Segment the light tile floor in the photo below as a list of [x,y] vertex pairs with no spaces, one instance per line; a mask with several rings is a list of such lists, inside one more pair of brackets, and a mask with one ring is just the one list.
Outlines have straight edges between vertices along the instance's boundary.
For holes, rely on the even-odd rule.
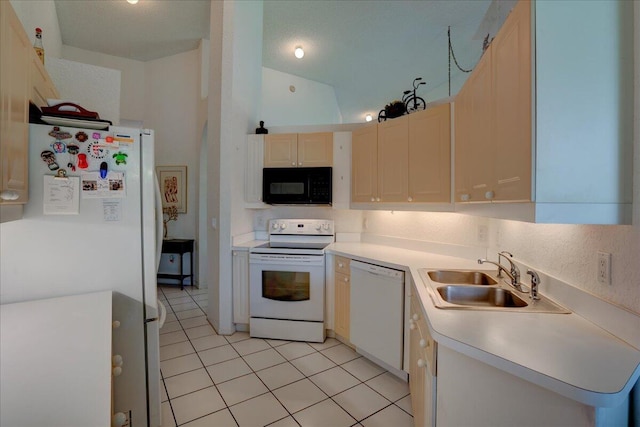
[[189,287],[181,291],[178,286],[158,285],[158,296],[168,309],[167,319],[160,333],[160,351],[162,382],[162,406],[163,426],[214,427],[234,426],[311,427],[347,427],[351,426],[380,427],[409,427],[413,425],[408,384],[368,360],[335,339],[329,338],[322,344],[250,338],[246,332],[238,332],[230,336],[219,336],[206,319],[207,291]]

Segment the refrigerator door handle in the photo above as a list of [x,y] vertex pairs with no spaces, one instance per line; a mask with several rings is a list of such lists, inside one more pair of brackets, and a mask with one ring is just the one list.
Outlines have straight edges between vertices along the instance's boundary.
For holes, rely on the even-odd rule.
[[159,269],[160,261],[161,260],[162,244],[164,235],[163,233],[164,225],[163,221],[162,198],[161,194],[158,180],[157,176],[154,171],[155,184],[155,188],[156,214],[156,273]]

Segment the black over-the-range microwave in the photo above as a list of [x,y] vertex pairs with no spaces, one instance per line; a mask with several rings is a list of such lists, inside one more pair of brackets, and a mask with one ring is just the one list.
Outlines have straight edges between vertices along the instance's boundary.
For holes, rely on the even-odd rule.
[[332,167],[300,167],[296,168],[263,168],[263,202],[268,204],[299,205],[331,205],[332,201]]

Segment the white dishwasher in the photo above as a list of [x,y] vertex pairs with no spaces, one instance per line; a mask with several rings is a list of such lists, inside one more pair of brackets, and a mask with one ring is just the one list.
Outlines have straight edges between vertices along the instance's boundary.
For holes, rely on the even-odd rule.
[[379,362],[386,364],[385,368],[393,368],[401,371],[403,360],[403,323],[404,301],[404,272],[402,271],[352,260],[350,264],[350,341],[360,353],[366,356],[371,356]]

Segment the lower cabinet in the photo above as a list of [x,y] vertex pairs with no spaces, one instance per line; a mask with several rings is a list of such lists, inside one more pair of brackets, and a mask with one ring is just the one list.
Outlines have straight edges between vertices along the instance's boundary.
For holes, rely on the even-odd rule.
[[348,342],[350,338],[350,260],[347,258],[336,256],[334,260],[335,266],[335,294],[334,311],[335,315],[334,322],[334,329],[336,334],[343,338]]
[[629,424],[629,400],[624,401],[618,407],[596,408],[573,400],[463,354],[434,341],[431,336],[416,291],[412,290],[409,326],[410,330],[409,347],[409,382],[415,427],[454,426],[494,427],[499,426],[615,426]]
[[232,277],[233,299],[233,322],[237,324],[249,324],[249,251],[232,251]]
[[419,427],[427,426],[432,427],[436,425],[435,420],[436,410],[435,406],[436,392],[436,344],[430,335],[418,301],[415,296],[411,296],[411,307],[409,324],[410,330],[409,359],[409,380],[414,426]]

